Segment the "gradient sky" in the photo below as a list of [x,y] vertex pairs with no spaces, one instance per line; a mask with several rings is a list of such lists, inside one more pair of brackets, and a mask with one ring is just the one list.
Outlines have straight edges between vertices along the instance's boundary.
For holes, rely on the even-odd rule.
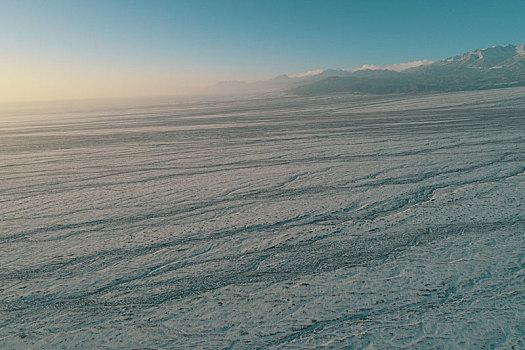
[[99,0],[47,1],[1,0],[0,8],[0,102],[34,100],[181,94],[189,94],[220,80],[254,80],[324,68],[350,68],[368,64],[383,65],[425,59],[435,60],[478,48],[509,43],[522,44],[525,38],[525,1],[370,1],[345,1],[199,0],[135,1]]

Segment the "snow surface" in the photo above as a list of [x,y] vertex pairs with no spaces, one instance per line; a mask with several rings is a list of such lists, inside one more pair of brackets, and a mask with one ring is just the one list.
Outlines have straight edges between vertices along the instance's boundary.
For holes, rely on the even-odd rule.
[[134,348],[393,348],[524,348],[525,278],[524,198],[525,192],[525,88],[486,91],[413,96],[362,96],[342,95],[302,98],[281,96],[247,100],[72,106],[46,104],[35,107],[2,107],[0,122],[0,349]]

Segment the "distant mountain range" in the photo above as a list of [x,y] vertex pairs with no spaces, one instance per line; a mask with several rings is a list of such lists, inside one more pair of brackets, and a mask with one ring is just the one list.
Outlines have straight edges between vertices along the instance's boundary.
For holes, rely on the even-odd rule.
[[450,91],[477,90],[525,85],[525,53],[524,46],[506,45],[471,51],[457,56],[437,61],[431,64],[408,69],[400,72],[388,70],[361,70],[344,77],[329,77],[320,81],[310,83],[291,89],[292,92],[299,94],[322,94],[340,92],[367,93],[377,94],[434,91]]
[[388,69],[359,69],[351,70],[331,69],[310,74],[297,75],[293,76],[282,75],[270,80],[253,83],[236,82],[225,82],[217,84],[210,92],[249,93],[284,91],[301,95],[310,95],[345,92],[350,93],[379,94],[436,91],[451,91],[476,90],[517,86],[525,86],[525,52],[524,45],[515,46],[510,44],[505,46],[496,46],[479,50],[473,50],[466,53],[434,62],[426,61],[420,61],[419,66],[401,70],[390,67],[410,67],[410,64],[389,66]]
[[300,74],[298,76],[290,75],[280,75],[272,79],[253,82],[246,82],[234,80],[220,82],[207,89],[206,93],[217,94],[245,94],[270,92],[285,91],[299,87],[304,85],[318,82],[330,77],[345,77],[351,75],[350,71],[339,69],[327,69],[329,70],[320,71],[313,74],[308,74],[304,75]]

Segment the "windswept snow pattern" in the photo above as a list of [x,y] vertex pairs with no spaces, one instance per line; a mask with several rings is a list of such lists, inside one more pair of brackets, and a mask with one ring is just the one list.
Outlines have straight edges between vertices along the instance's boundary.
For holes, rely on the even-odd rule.
[[525,240],[524,236],[525,154],[525,88],[486,91],[414,96],[369,96],[279,97],[187,103],[72,106],[47,105],[18,109],[3,107],[0,130],[0,349],[134,348],[390,348],[525,348]]

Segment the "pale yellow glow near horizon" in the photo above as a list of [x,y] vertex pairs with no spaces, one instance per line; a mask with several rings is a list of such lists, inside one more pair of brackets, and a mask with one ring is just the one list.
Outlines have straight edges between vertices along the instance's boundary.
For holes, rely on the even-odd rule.
[[100,98],[110,98],[144,96],[187,95],[194,94],[214,83],[211,79],[195,76],[192,72],[176,71],[163,71],[153,68],[116,67],[99,64],[91,64],[79,62],[32,62],[20,61],[2,62],[0,68],[0,103]]

